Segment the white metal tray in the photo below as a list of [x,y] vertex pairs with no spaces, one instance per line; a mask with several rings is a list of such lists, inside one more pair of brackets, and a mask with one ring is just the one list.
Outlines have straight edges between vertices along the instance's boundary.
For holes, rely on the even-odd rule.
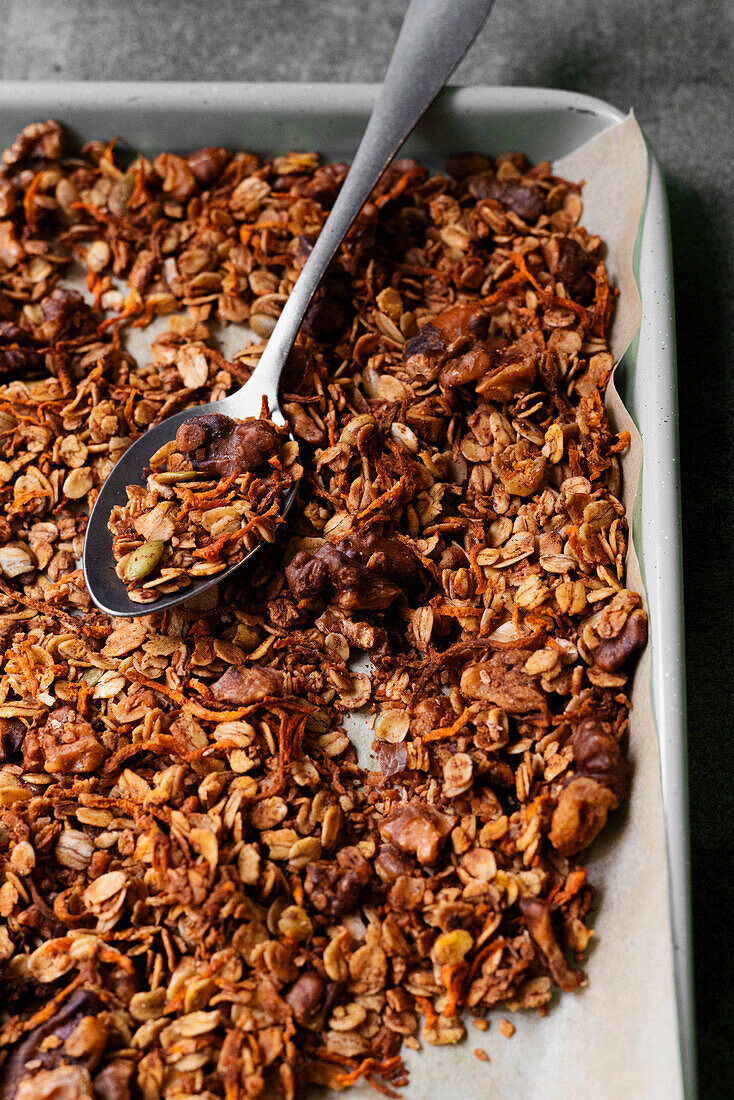
[[[641,492],[634,521],[634,535],[645,577],[651,624],[652,697],[660,750],[679,1035],[684,1093],[695,1095],[695,1056],[692,996],[681,568],[680,507],[672,273],[667,208],[662,176],[654,153],[650,150],[647,201],[638,241],[638,274],[643,306],[642,330],[617,373],[617,386],[645,441]],[[119,136],[123,145],[150,152],[184,150],[212,144],[247,147],[267,154],[292,149],[317,149],[329,158],[351,158],[371,108],[375,88],[368,85],[65,83],[0,83],[0,147],[6,147],[25,124],[51,117],[63,122],[83,139]],[[533,160],[560,158],[624,117],[608,103],[577,94],[544,89],[477,87],[445,90],[409,140],[407,153],[439,165],[447,155],[471,149],[493,153],[519,147]]]

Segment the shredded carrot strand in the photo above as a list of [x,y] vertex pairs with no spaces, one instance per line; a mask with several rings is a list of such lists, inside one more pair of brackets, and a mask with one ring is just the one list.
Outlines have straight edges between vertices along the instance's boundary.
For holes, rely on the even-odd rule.
[[441,977],[448,995],[442,1014],[443,1017],[451,1017],[455,1016],[463,995],[463,983],[469,971],[469,966],[465,961],[457,964],[444,965],[441,969]]
[[476,590],[478,595],[482,595],[486,590],[487,586],[485,577],[482,569],[479,565],[477,558],[479,550],[484,548],[476,544],[471,550],[469,556],[470,565],[475,576],[476,580]]
[[513,293],[520,288],[524,280],[521,275],[514,275],[503,281],[493,293],[483,298],[478,299],[476,305],[490,306],[498,303],[512,296]]
[[382,1062],[378,1062],[372,1057],[366,1058],[355,1068],[349,1072],[336,1074],[335,1081],[338,1087],[346,1088],[354,1084],[362,1078],[380,1093],[395,1100],[399,1097],[398,1093],[384,1083],[373,1080],[373,1075],[376,1074],[381,1077],[388,1077],[403,1069],[402,1059],[399,1055]]
[[434,610],[437,614],[447,616],[459,618],[464,617],[474,617],[479,618],[484,614],[485,608],[478,608],[471,606],[465,606],[445,604],[439,604]]
[[500,937],[491,941],[482,948],[473,959],[469,969],[466,981],[467,987],[488,956],[507,946],[508,942],[505,938]]
[[221,535],[216,540],[204,547],[200,547],[192,552],[192,557],[196,559],[211,560],[219,557],[219,553],[230,535]]
[[184,709],[189,711],[196,716],[214,722],[236,721],[255,710],[259,704],[244,706],[231,710],[215,711],[201,705],[183,695],[183,693],[166,685],[143,676],[133,669],[129,669],[124,674],[129,679],[154,691],[159,692]]
[[131,289],[123,309],[119,315],[111,317],[104,321],[98,326],[97,331],[99,335],[103,334],[108,328],[125,320],[130,317],[139,313],[144,309],[144,304],[137,290]]
[[35,175],[28,188],[24,197],[23,206],[27,223],[33,231],[37,228],[35,201],[36,194],[40,187],[44,173],[40,172]]
[[469,708],[465,708],[450,726],[436,728],[423,735],[421,739],[423,743],[439,740],[451,737],[458,733],[461,728],[465,725],[467,719],[471,713]]
[[133,190],[128,204],[132,207],[136,207],[144,201],[146,189],[146,175],[144,167],[141,163],[136,169],[135,176],[135,182]]
[[240,240],[243,245],[247,245],[254,234],[266,229],[273,228],[286,229],[288,225],[276,220],[270,220],[265,222],[242,225],[239,232]]
[[381,508],[385,505],[394,502],[402,493],[407,479],[407,475],[402,475],[397,483],[370,503],[370,504],[355,516],[355,520],[358,521]]
[[546,302],[570,309],[578,314],[586,328],[590,327],[591,319],[587,310],[578,303],[570,299],[559,297],[541,286],[528,269],[523,256],[517,252],[511,252],[511,258],[522,277],[532,285]]
[[414,994],[414,999],[425,1016],[425,1030],[432,1030],[438,1021],[438,1017],[429,998]]
[[527,266],[523,255],[518,252],[511,252],[511,258],[523,279],[530,283],[544,298],[549,297],[548,292],[544,289],[530,272]]
[[117,137],[113,137],[105,149],[99,161],[104,161],[108,166],[114,167],[113,152],[118,139]]
[[403,174],[390,190],[376,199],[375,204],[379,209],[394,199],[400,196],[417,177],[422,175],[424,170],[419,166],[415,166]]

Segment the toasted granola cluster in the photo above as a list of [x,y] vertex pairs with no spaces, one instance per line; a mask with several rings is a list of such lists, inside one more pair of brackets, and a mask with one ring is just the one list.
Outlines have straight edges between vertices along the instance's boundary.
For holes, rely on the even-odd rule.
[[284,521],[283,512],[287,495],[303,473],[298,461],[298,443],[287,438],[287,432],[265,417],[237,420],[222,414],[210,413],[191,417],[180,426],[175,437],[152,456],[145,486],[127,485],[127,505],[114,507],[109,520],[117,572],[134,602],[146,603],[188,587],[193,579],[215,576],[259,545],[274,542],[277,529]]
[[[254,568],[168,612],[113,622],[92,609],[78,564],[89,507],[116,460],[145,428],[184,408],[220,398],[247,380],[347,171],[303,152],[266,160],[217,148],[120,164],[113,146],[95,142],[66,157],[58,124],[29,125],[4,155],[0,181],[0,633],[3,637],[0,688],[0,937],[5,1015],[1,1033],[1,1100],[245,1098],[277,1085],[291,1099],[312,1082],[343,1088],[363,1078],[388,1097],[406,1080],[400,1047],[458,1042],[470,1016],[482,1031],[498,1010],[545,1009],[555,985],[568,992],[581,984],[592,890],[579,857],[626,794],[627,681],[647,631],[640,595],[624,587],[628,523],[620,499],[620,456],[629,440],[610,431],[602,400],[613,363],[605,342],[612,302],[599,240],[582,229],[580,189],[519,155],[454,157],[441,175],[405,159],[390,166],[333,264],[293,351],[281,397],[304,467],[299,504]],[[210,324],[247,323],[257,337],[228,362],[214,347]],[[173,315],[143,363],[125,350],[126,327]],[[343,726],[359,709],[373,725],[374,755],[364,769]],[[79,264],[86,272],[86,296],[68,285]]]

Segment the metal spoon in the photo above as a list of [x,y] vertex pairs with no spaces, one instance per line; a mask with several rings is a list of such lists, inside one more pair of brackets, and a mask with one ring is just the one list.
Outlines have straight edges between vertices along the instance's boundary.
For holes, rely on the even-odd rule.
[[[127,484],[145,484],[145,470],[152,455],[166,442],[172,441],[180,424],[194,415],[218,412],[240,419],[259,416],[263,397],[268,401],[272,421],[285,423],[278,401],[278,390],[281,374],[308,307],[329,264],[387,165],[437,94],[485,22],[494,0],[411,0],[383,84],[361,142],[339,194],[308,259],[284,307],[261,358],[248,382],[237,392],[220,401],[188,409],[148,429],[122,456],[105,482],[89,518],[83,554],[83,570],[87,587],[95,604],[108,615],[129,617],[144,615],[176,606],[227,578],[257,551],[259,546],[222,572],[195,580],[186,588],[143,605],[129,600],[124,584],[115,573],[111,534],[107,526],[113,506],[125,504]],[[290,508],[296,492],[293,488],[284,502],[284,512]]]

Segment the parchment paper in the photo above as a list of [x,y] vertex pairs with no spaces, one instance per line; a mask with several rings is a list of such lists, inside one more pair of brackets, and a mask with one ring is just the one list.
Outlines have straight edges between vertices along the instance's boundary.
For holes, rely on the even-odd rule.
[[[439,1100],[448,1095],[470,1100],[674,1100],[683,1095],[678,1045],[658,743],[652,714],[648,652],[637,666],[632,692],[629,757],[633,770],[632,794],[628,805],[615,814],[585,860],[591,881],[598,889],[599,909],[592,923],[596,934],[585,967],[589,983],[575,994],[556,995],[544,1020],[528,1010],[511,1014],[500,1008],[491,1014],[489,1031],[481,1034],[469,1024],[467,1039],[453,1048],[424,1046],[422,1052],[402,1051],[411,1076],[404,1094],[412,1100]],[[635,239],[646,193],[647,155],[644,139],[632,115],[624,122],[612,128],[554,165],[555,172],[573,181],[584,181],[582,224],[605,240],[610,281],[620,290],[611,333],[611,347],[616,364],[640,327],[641,303],[633,272]],[[631,517],[643,460],[641,438],[612,383],[607,391],[607,407],[616,430],[629,430],[632,444],[623,461],[623,503]],[[373,732],[354,721],[348,731],[367,767]],[[639,562],[632,547],[628,560],[628,586],[643,593]],[[509,1041],[497,1029],[500,1017],[510,1017],[518,1030]],[[368,1086],[353,1090],[356,1097],[376,1096]],[[489,1055],[489,1063],[479,1061],[472,1052],[479,1047]]]
[[[682,1095],[673,976],[658,743],[651,708],[649,657],[646,653],[638,665],[632,691],[629,757],[633,770],[632,796],[627,806],[616,812],[585,860],[599,899],[598,913],[591,923],[596,934],[585,968],[589,983],[575,994],[556,995],[544,1020],[531,1011],[511,1013],[501,1007],[491,1014],[489,1032],[479,1033],[469,1023],[467,1039],[453,1048],[424,1045],[420,1053],[402,1050],[411,1081],[403,1093],[407,1100],[490,1100],[675,1100]],[[605,241],[610,280],[619,290],[611,334],[611,347],[616,364],[640,327],[641,303],[633,272],[635,239],[646,193],[647,157],[644,139],[632,115],[554,165],[557,174],[584,184],[582,224]],[[622,462],[624,481],[623,503],[631,517],[641,469],[643,443],[612,382],[607,390],[607,407],[616,430],[630,430],[632,446]],[[359,715],[347,715],[345,725],[364,768],[375,768],[371,747],[374,731]],[[141,333],[131,333],[131,351],[143,357],[154,334],[168,327],[169,319],[163,316]],[[228,356],[243,345],[241,328],[234,333],[220,332],[222,352]],[[643,593],[639,564],[632,548],[628,560],[628,586]],[[518,1030],[510,1041],[499,1034],[498,1021],[509,1016]],[[377,1094],[367,1084],[350,1090],[350,1096],[374,1100]],[[482,1048],[491,1060],[482,1063],[471,1052]],[[314,1089],[314,1096],[337,1097],[331,1090]]]

